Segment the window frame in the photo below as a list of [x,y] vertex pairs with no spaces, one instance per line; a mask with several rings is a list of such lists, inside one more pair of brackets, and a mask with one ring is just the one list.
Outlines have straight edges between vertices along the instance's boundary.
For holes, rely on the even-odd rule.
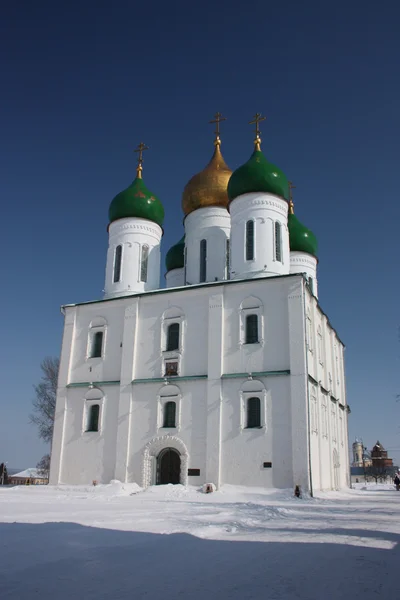
[[[162,429],[176,429],[177,415],[177,404],[175,400],[167,399],[166,397],[166,401],[163,404],[162,425]],[[168,422],[168,417],[172,416],[168,414],[168,408],[174,406],[173,411],[173,425],[167,424]]]
[[199,263],[199,283],[206,283],[207,281],[207,239],[204,238],[200,240]]
[[[182,395],[179,388],[173,383],[162,388],[159,392],[157,398],[157,406],[158,404],[157,414],[156,433],[159,433],[171,431],[180,431],[181,425],[181,413]],[[164,427],[164,408],[167,402],[174,402],[176,407],[175,410],[175,428]]]
[[[263,305],[261,303],[257,298],[247,298],[242,303],[239,310],[239,345],[248,348],[255,348],[258,346],[263,347],[265,343],[265,334],[264,311]],[[258,318],[258,342],[246,344],[246,321],[247,315],[256,314]],[[245,306],[248,302],[251,306]]]
[[[245,242],[244,246],[245,254],[245,262],[254,262],[256,257],[255,256],[255,244],[256,236],[255,229],[256,231],[255,223],[255,219],[248,219],[245,224]],[[251,226],[251,237],[252,235],[251,246],[249,240],[250,236],[249,235],[249,226]],[[251,250],[251,252],[248,251]]]
[[[246,413],[245,417],[246,421],[246,425],[245,428],[248,429],[261,429],[262,427],[261,410],[261,406],[262,402],[260,397],[257,395],[253,395],[246,399]],[[251,417],[250,410],[250,402],[255,400],[258,401],[256,407],[259,414],[257,415],[258,417],[258,425],[251,425],[249,424],[251,419],[249,418]]]
[[283,264],[282,249],[282,225],[280,221],[276,220],[274,223],[274,253],[275,261],[280,263]]
[[[165,352],[179,352],[181,347],[181,324],[178,320],[173,320],[172,322],[167,324],[166,329],[166,339]],[[172,348],[168,347],[170,346],[171,336],[170,331],[171,333],[171,328],[175,326],[179,327],[178,328],[177,335],[177,343],[176,347]]]
[[308,351],[312,353],[313,355],[313,326],[312,321],[311,312],[310,308],[307,309],[306,318],[306,342]]
[[[161,351],[164,358],[174,358],[177,356],[182,354],[184,349],[185,329],[186,322],[183,314],[178,315],[169,317],[164,316],[162,317],[161,336]],[[167,350],[168,334],[168,329],[170,325],[175,323],[179,324],[179,345],[178,349],[171,351]]]
[[[122,244],[118,244],[115,248],[114,252],[113,271],[113,284],[122,282],[121,281],[122,271],[122,264],[123,246]],[[116,273],[118,273],[118,278],[116,278]],[[117,268],[118,265],[118,270]]]
[[319,363],[322,367],[324,366],[323,347],[323,341],[322,328],[320,323],[317,328],[317,345],[318,359]]
[[[84,398],[84,402],[82,418],[82,434],[91,434],[96,435],[102,433],[102,429],[104,416],[104,409],[105,399],[99,390],[96,390],[97,393],[94,397]],[[99,405],[98,426],[98,431],[89,430],[88,428],[91,408],[95,405]],[[89,396],[93,396],[93,389],[91,394],[89,391]]]
[[226,280],[230,280],[230,269],[231,253],[230,242],[230,238],[226,238],[225,249],[225,272],[226,270],[225,276]]
[[[150,248],[148,244],[141,244],[140,250],[140,254],[139,277],[139,282],[144,283],[148,283],[148,266],[149,260]],[[144,253],[146,250],[146,255],[144,258]]]
[[[240,428],[242,432],[248,431],[261,430],[267,431],[267,403],[268,391],[262,387],[262,389],[258,388],[258,390],[248,391],[240,391]],[[248,400],[251,398],[259,398],[260,402],[260,427],[247,427],[247,412]]]
[[[100,319],[104,324],[99,325],[91,324],[89,327],[88,337],[87,341],[86,358],[87,361],[97,361],[104,360],[105,356],[106,343],[107,331],[107,327],[104,319]],[[92,347],[93,349],[95,335],[99,333],[103,334],[101,354],[100,356],[92,356]]]
[[[260,339],[259,332],[259,316],[257,313],[249,312],[249,313],[245,315],[245,320],[244,345],[248,345],[259,344],[259,337]],[[252,341],[248,341],[251,336],[248,334],[250,333],[249,329],[249,319],[254,317],[253,321],[255,321],[256,327],[255,326],[256,332],[256,339]]]

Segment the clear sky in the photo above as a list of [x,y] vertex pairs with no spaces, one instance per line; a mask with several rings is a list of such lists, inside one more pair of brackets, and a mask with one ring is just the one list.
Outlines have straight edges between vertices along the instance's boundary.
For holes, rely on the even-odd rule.
[[206,165],[212,153],[213,127],[207,123],[218,110],[228,118],[222,129],[223,154],[231,169],[241,165],[252,153],[252,127],[247,124],[257,110],[268,116],[262,127],[264,153],[294,181],[296,215],[316,233],[319,243],[319,293],[321,305],[345,343],[348,398],[350,406],[350,442],[359,435],[370,448],[378,438],[398,461],[400,457],[399,415],[399,300],[399,172],[400,78],[399,3],[352,0],[331,3],[309,2],[161,2],[103,1],[37,2],[24,0],[3,4],[0,25],[1,88],[0,99],[1,297],[1,332],[0,459],[17,468],[33,467],[46,450],[28,420],[34,385],[40,378],[40,360],[59,353],[63,323],[59,305],[95,299],[102,296],[107,243],[107,213],[110,200],[135,178],[135,147],[141,139],[151,148],[145,155],[144,181],[160,197],[166,210],[163,253],[183,235],[181,193],[187,180]]

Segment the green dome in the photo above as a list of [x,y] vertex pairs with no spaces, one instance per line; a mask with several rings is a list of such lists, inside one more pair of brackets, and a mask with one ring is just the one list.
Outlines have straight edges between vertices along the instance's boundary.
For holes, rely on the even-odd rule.
[[289,199],[289,187],[287,178],[281,170],[273,164],[268,162],[261,150],[255,149],[249,160],[243,165],[233,172],[228,184],[228,195],[230,201],[243,194],[254,192],[264,192],[274,194],[282,197],[287,200]]
[[176,244],[169,249],[166,255],[166,266],[167,272],[176,269],[184,267],[184,257],[185,239],[184,235],[181,240]]
[[291,251],[295,251],[308,253],[314,256],[317,256],[318,245],[317,240],[314,234],[300,222],[294,214],[289,214],[288,217],[289,241]]
[[160,201],[155,195],[151,193],[145,185],[142,178],[137,176],[130,186],[116,196],[112,201],[109,208],[109,219],[110,223],[119,219],[133,217],[146,219],[155,222],[162,228],[164,217],[164,209]]

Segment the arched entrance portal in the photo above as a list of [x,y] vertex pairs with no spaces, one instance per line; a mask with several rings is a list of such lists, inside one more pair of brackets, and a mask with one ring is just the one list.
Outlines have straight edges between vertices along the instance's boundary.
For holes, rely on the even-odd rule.
[[157,458],[157,474],[156,481],[158,485],[169,484],[180,484],[181,460],[180,455],[178,451],[172,448],[166,448],[160,452]]

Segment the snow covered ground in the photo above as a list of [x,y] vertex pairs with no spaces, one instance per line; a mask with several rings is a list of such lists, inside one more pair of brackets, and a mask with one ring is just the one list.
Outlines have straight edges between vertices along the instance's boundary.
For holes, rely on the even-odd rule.
[[330,599],[397,600],[400,596],[399,564],[400,494],[388,485],[370,485],[361,489],[319,494],[317,498],[294,499],[291,491],[270,491],[226,486],[219,492],[206,495],[196,489],[179,486],[158,486],[143,492],[136,485],[115,483],[94,487],[45,486],[0,488],[0,600],[18,599],[67,600],[140,600],[214,599],[313,600]]

